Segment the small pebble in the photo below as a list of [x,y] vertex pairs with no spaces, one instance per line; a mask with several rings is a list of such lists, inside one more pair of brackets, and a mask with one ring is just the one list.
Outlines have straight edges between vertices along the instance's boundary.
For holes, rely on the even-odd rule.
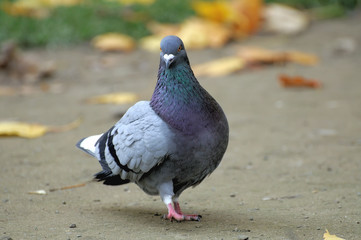
[[236,194],[232,193],[234,194],[230,194],[230,197],[236,197]]
[[65,205],[66,205],[66,201],[63,201],[62,204]]
[[68,227],[71,228],[76,228],[77,227],[76,224],[72,224]]
[[244,235],[239,235],[238,238],[238,240],[247,240],[250,238],[248,236]]

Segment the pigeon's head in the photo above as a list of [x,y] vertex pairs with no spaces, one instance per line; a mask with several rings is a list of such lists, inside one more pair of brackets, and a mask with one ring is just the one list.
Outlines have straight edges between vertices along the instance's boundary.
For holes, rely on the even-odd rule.
[[160,49],[161,51],[160,56],[160,60],[162,65],[164,64],[166,69],[172,68],[174,66],[178,63],[186,61],[189,65],[189,63],[185,49],[182,41],[179,37],[171,35],[163,38],[160,44]]

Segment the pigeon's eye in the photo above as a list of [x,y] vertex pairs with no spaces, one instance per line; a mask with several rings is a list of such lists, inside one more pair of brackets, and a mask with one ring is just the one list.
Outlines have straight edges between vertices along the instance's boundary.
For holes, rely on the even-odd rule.
[[182,46],[180,45],[177,51],[180,52],[182,50]]
[[162,51],[162,48],[160,48],[160,51]]

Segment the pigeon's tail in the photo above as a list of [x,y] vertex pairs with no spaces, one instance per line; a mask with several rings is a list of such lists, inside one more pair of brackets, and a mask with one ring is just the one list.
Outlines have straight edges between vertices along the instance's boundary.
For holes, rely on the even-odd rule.
[[95,151],[96,153],[96,144],[101,136],[103,135],[101,134],[97,135],[96,135],[84,138],[79,141],[76,145],[79,148],[89,154],[95,157],[97,157]]
[[113,175],[111,171],[104,170],[94,175],[94,179],[98,181],[98,182],[103,181],[103,184],[107,185],[111,185],[113,186],[126,184],[130,182],[130,180],[122,180],[119,174],[115,175]]

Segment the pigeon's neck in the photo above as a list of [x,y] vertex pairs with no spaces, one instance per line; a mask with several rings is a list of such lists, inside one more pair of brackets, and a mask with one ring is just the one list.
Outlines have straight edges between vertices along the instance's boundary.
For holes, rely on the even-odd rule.
[[166,70],[164,66],[160,66],[158,73],[158,79],[156,87],[151,100],[150,104],[154,111],[166,122],[172,127],[186,134],[190,134],[198,132],[217,123],[222,116],[223,112],[215,100],[208,94],[206,90],[201,87],[194,75],[189,65],[186,62],[182,65],[177,65],[172,68]]

